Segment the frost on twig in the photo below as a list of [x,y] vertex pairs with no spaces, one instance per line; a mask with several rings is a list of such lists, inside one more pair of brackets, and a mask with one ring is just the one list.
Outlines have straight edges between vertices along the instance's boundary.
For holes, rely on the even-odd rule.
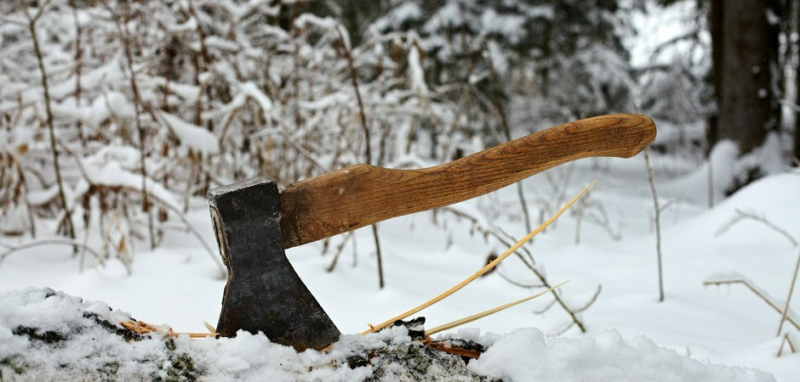
[[[780,303],[771,297],[764,291],[748,280],[741,277],[735,277],[731,278],[716,278],[703,281],[703,285],[713,285],[717,286],[722,285],[739,284],[743,285],[778,313],[783,315],[783,311],[780,306]],[[787,313],[785,321],[788,322],[798,330],[800,330],[800,320],[794,317],[791,313]]]

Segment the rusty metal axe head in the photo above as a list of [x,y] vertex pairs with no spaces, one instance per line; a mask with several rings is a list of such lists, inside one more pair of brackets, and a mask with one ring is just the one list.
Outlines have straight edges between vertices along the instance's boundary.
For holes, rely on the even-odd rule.
[[279,192],[274,180],[260,177],[211,190],[208,195],[214,227],[222,258],[228,270],[228,280],[223,296],[222,309],[216,331],[222,336],[233,337],[239,329],[253,333],[262,332],[273,342],[292,346],[299,350],[308,348],[321,349],[340,338],[340,332],[298,276],[285,255],[280,227],[281,215]]

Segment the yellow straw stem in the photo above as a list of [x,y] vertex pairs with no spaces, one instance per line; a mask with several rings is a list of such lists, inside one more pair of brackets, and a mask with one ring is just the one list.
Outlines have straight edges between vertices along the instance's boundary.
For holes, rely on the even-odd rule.
[[426,331],[426,335],[428,336],[466,324],[504,310],[543,295],[565,284],[570,281],[565,281],[542,292],[495,308],[473,315],[438,326]]
[[217,333],[214,327],[209,324],[208,322],[204,321],[204,325],[206,328],[210,333],[211,334],[215,336],[217,335]]
[[215,338],[217,334],[209,333],[177,333],[178,335],[183,334],[188,334],[190,338],[194,339],[203,338],[210,338],[208,337]]
[[568,202],[557,212],[540,226],[517,242],[496,259],[485,266],[477,272],[450,289],[429,301],[400,315],[392,318],[380,324],[371,327],[367,330],[361,333],[363,335],[380,330],[390,325],[396,321],[401,320],[426,308],[451,295],[498,265],[511,254],[539,233],[545,229],[559,217],[573,204],[591,188],[598,180],[594,180],[579,193]]

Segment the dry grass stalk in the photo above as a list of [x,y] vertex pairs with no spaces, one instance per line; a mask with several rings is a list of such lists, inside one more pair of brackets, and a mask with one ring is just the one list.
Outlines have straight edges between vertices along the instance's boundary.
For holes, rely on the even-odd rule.
[[457,320],[427,330],[425,334],[428,336],[460,326],[499,312],[522,303],[541,296],[565,284],[570,281],[565,281],[537,294],[520,299],[510,303],[506,304]]
[[453,294],[498,265],[510,255],[527,242],[550,225],[593,186],[596,182],[596,179],[574,197],[557,212],[545,222],[512,246],[496,259],[463,281],[436,297],[406,312],[374,326],[370,325],[371,328],[361,333],[362,335],[380,330],[390,325],[396,321],[401,320],[426,308]]

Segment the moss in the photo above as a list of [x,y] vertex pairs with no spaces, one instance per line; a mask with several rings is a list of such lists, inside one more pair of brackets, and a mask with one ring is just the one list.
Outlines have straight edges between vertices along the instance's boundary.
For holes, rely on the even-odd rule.
[[162,378],[161,376],[154,377],[154,381],[175,382],[181,382],[185,381],[192,382],[196,381],[200,373],[195,366],[192,358],[186,353],[175,354],[177,347],[175,340],[171,338],[165,341],[165,346],[169,354],[169,365],[165,368],[166,374],[166,378]]
[[14,374],[19,375],[23,374],[25,371],[23,362],[17,360],[18,356],[11,356],[4,358],[0,361],[0,381],[4,380],[3,379],[3,374],[2,369],[10,369]]
[[197,375],[192,358],[187,353],[183,353],[179,355],[171,357],[171,365],[167,370],[167,382],[192,381],[196,381]]
[[361,355],[353,355],[345,358],[348,366],[352,369],[354,369],[360,367],[364,367],[369,365],[369,362],[367,358]]
[[105,363],[97,370],[101,377],[101,381],[113,381],[117,380],[117,374],[121,365],[118,362],[114,361],[113,362]]
[[20,336],[25,336],[33,340],[40,341],[49,344],[54,344],[59,343],[67,339],[67,337],[57,332],[53,331],[46,331],[40,332],[39,329],[25,326],[19,326],[12,331],[13,335]]
[[83,316],[84,318],[91,319],[101,327],[111,333],[120,336],[124,338],[128,341],[141,341],[144,337],[140,334],[130,330],[118,326],[105,319],[101,319],[98,315],[94,313],[84,312]]

